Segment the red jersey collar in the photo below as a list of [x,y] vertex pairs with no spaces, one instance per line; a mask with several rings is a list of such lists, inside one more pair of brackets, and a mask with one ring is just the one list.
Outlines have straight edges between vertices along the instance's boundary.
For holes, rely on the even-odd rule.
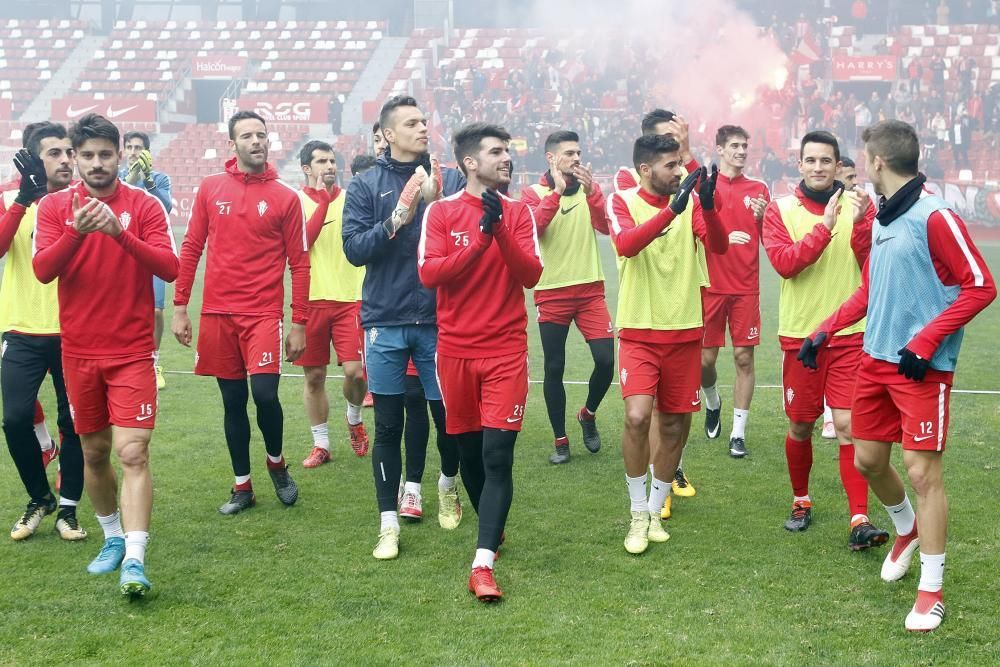
[[263,182],[271,180],[276,180],[279,176],[271,163],[266,163],[264,172],[258,173],[246,173],[241,171],[237,165],[237,160],[234,156],[225,163],[226,172],[233,176],[244,179],[248,182]]
[[647,192],[641,185],[638,190],[639,196],[647,203],[660,209],[665,208],[669,203],[672,196],[660,196],[653,193]]

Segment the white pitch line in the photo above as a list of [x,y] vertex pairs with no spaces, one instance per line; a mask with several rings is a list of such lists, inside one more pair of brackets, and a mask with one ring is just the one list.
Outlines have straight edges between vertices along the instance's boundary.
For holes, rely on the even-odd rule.
[[[970,390],[952,389],[951,394],[984,395],[1000,395],[1000,390]],[[582,381],[564,380],[564,385],[571,385],[588,386],[589,381]],[[193,371],[185,371],[163,370],[164,374],[193,375]],[[782,385],[755,385],[755,389],[782,389]],[[304,374],[282,373],[281,377],[300,378],[304,378]],[[340,375],[327,375],[327,379],[342,379],[346,376]],[[529,383],[539,385],[544,382],[540,380],[529,380]],[[726,388],[732,388],[732,385],[720,384],[719,387]],[[612,386],[618,386],[619,382],[612,382]]]

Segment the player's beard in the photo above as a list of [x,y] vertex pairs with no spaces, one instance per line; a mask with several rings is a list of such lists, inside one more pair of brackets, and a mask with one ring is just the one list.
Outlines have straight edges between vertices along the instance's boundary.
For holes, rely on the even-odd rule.
[[680,183],[680,178],[672,178],[668,181],[662,181],[654,175],[650,180],[650,185],[653,191],[658,195],[662,197],[670,196],[674,195],[678,191]]
[[81,174],[82,179],[86,185],[95,190],[101,190],[109,187],[117,178],[117,170],[113,171],[105,171],[99,174],[93,174],[89,172],[85,174]]

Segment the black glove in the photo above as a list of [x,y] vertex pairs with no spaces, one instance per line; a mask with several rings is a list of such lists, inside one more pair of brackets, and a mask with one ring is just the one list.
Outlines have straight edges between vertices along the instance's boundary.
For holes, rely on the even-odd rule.
[[714,197],[716,189],[716,184],[718,176],[718,165],[712,164],[711,175],[702,179],[698,189],[699,199],[703,210],[714,210]]
[[687,207],[691,193],[695,187],[698,180],[704,173],[704,168],[700,167],[688,175],[681,183],[669,206],[672,211],[677,215],[681,215]]
[[797,358],[806,368],[817,369],[817,355],[819,351],[824,344],[828,336],[826,332],[819,332],[812,338],[806,338],[803,343],[797,356]]
[[912,352],[908,348],[904,347],[897,352],[901,357],[898,366],[897,373],[903,375],[908,379],[918,382],[922,382],[930,365],[929,360],[924,359]]
[[40,159],[25,149],[20,149],[13,158],[14,165],[20,174],[21,178],[18,194],[14,202],[26,207],[31,206],[34,202],[47,194],[47,178],[44,165]]
[[482,193],[482,204],[484,213],[480,221],[480,229],[483,234],[489,235],[493,233],[493,228],[502,220],[502,205],[500,196],[495,190],[487,189]]

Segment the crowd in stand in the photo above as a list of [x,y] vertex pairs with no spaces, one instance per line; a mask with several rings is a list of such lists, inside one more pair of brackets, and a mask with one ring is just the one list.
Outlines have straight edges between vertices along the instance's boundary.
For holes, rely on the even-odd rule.
[[[748,3],[746,8],[787,54],[793,52],[805,37],[815,41],[823,58],[809,66],[807,76],[791,77],[783,90],[762,90],[757,101],[783,112],[786,137],[797,137],[812,129],[831,129],[841,138],[848,155],[856,155],[861,129],[881,119],[897,118],[915,126],[923,139],[925,167],[932,176],[943,177],[940,155],[949,154],[956,169],[970,166],[968,152],[974,131],[982,131],[993,146],[1000,130],[1000,84],[977,88],[978,66],[974,58],[947,58],[942,48],[928,61],[903,57],[899,79],[892,84],[872,84],[862,92],[856,87],[835,86],[830,79],[829,39],[833,25],[853,25],[858,30],[898,32],[900,24],[977,23],[996,21],[999,2],[933,0],[917,3],[834,0],[812,0],[799,4],[800,13],[792,19],[781,1]],[[459,69],[453,64],[429,69],[428,92],[439,121],[441,150],[449,151],[451,129],[475,121],[499,122],[511,131],[518,171],[540,172],[546,169],[540,152],[533,150],[555,129],[568,126],[579,132],[584,153],[597,173],[605,173],[630,162],[630,147],[636,131],[636,118],[653,105],[683,110],[683,100],[670,101],[651,94],[657,69],[648,50],[628,43],[615,58],[602,58],[591,50],[548,50],[527,55],[521,66],[510,69],[474,69],[468,82],[456,77]],[[797,173],[794,156],[765,154],[760,166],[773,173]],[[960,83],[953,93],[944,83],[946,74]]]

